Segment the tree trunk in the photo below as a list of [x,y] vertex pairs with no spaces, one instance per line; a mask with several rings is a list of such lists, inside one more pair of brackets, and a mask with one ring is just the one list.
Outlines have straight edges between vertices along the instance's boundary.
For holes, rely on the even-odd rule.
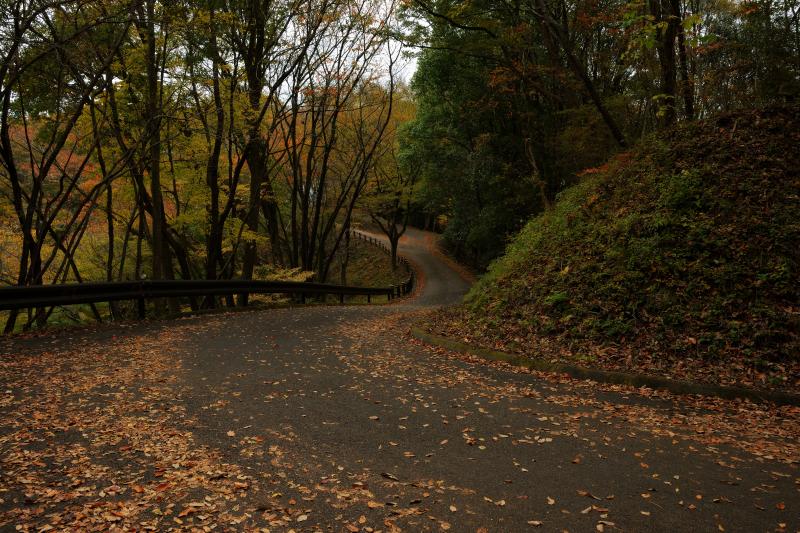
[[345,226],[344,240],[345,238],[344,247],[344,256],[341,263],[340,280],[340,285],[347,285],[347,270],[349,262],[350,255],[351,233],[351,229],[349,223]]
[[660,120],[663,126],[673,125],[677,117],[675,101],[677,81],[677,73],[675,45],[681,18],[672,15],[672,8],[669,3],[677,0],[650,0],[651,13],[656,24],[666,22],[665,27],[659,27],[656,32],[657,47],[657,53],[661,69],[661,97],[663,101],[659,111]]
[[[264,48],[266,44],[265,26],[266,16],[263,5],[256,0],[247,0],[247,45],[243,59],[247,81],[248,97],[252,118],[249,124],[248,141],[244,153],[250,174],[250,188],[247,209],[244,222],[250,232],[257,235],[260,216],[259,208],[262,184],[266,176],[266,152],[265,141],[261,138],[260,119],[261,94],[264,84],[264,71],[262,65]],[[256,240],[250,238],[245,240],[242,262],[242,279],[251,280],[257,258]],[[244,293],[239,296],[238,305],[246,307],[248,298]]]
[[[211,152],[208,158],[206,172],[206,182],[210,192],[210,204],[208,208],[209,213],[205,271],[206,279],[211,280],[217,279],[217,265],[220,260],[223,228],[220,220],[219,205],[219,163],[225,117],[220,88],[219,75],[219,58],[217,40],[217,28],[215,22],[215,12],[212,6],[209,13],[211,30],[211,43],[213,92],[216,120],[213,142]],[[209,297],[206,302],[208,306],[215,307],[215,297]]]
[[671,14],[677,21],[677,27],[678,31],[677,35],[681,80],[681,91],[684,103],[684,111],[686,119],[693,120],[694,116],[694,86],[693,81],[689,76],[688,60],[685,39],[685,32],[680,0],[670,0],[671,10]]
[[[156,47],[155,22],[155,0],[146,0],[147,18],[146,22],[147,50],[146,62],[147,84],[146,109],[148,124],[148,141],[149,153],[148,168],[150,180],[151,212],[152,220],[152,276],[154,280],[173,279],[171,260],[165,237],[165,217],[160,176],[161,134],[161,110],[159,94],[159,79]],[[164,314],[164,303],[159,299],[155,299],[156,314]],[[170,311],[177,312],[177,303],[174,299],[170,299]]]
[[397,267],[397,254],[399,239],[399,235],[394,234],[396,235],[390,238],[391,258],[391,262],[392,270],[395,271]]
[[[249,230],[254,233],[258,233],[260,216],[259,205],[260,191],[265,172],[264,149],[264,143],[257,128],[250,140],[250,148],[247,152],[247,162],[250,173],[250,190],[245,222]],[[245,239],[242,268],[242,279],[251,280],[257,259],[257,251],[256,240],[252,239]],[[246,306],[248,298],[244,293],[239,296],[239,306]]]
[[581,80],[591,99],[619,146],[623,148],[627,147],[627,142],[621,130],[607,109],[586,70],[580,63],[573,50],[567,35],[565,35],[563,26],[553,18],[544,0],[537,0],[537,10],[544,29],[553,33],[556,39],[566,56],[568,64],[575,75]]

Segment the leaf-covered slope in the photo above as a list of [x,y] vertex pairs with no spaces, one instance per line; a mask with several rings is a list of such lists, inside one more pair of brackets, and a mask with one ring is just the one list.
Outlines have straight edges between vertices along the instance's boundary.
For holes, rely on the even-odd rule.
[[622,155],[604,167],[586,172],[581,183],[563,194],[555,208],[530,222],[467,297],[465,308],[438,323],[440,328],[488,345],[550,358],[560,357],[608,367],[640,366],[674,375],[785,386],[796,382],[800,351],[800,107],[775,107],[756,111],[731,114],[681,127],[663,138],[646,141],[633,153]]

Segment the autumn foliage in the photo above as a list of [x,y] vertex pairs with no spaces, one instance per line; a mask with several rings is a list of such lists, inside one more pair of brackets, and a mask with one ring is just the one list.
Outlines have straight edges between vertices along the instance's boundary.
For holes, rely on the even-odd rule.
[[791,388],[800,383],[800,249],[800,175],[796,148],[800,142],[800,107],[772,107],[760,110],[734,113],[687,125],[649,139],[631,154],[585,173],[580,184],[563,194],[554,209],[530,221],[468,297],[466,309],[441,321],[436,327],[488,346],[522,352],[533,357],[552,358],[615,369],[639,369],[685,378]]

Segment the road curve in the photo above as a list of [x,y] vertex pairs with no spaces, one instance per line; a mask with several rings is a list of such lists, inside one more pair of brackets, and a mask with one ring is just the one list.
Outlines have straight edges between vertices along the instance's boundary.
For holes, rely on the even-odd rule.
[[[472,282],[470,275],[441,252],[438,244],[439,238],[437,234],[409,227],[399,241],[398,253],[410,260],[422,279],[422,287],[415,293],[414,298],[402,303],[414,307],[425,307],[456,304],[460,302]],[[382,235],[361,230],[360,232],[381,240],[388,245],[388,240]]]
[[786,408],[672,396],[521,371],[424,346],[408,336],[409,325],[419,313],[435,312],[435,305],[457,302],[470,285],[435,249],[432,235],[410,229],[400,249],[420,269],[425,285],[415,299],[400,299],[389,305],[323,306],[255,311],[58,333],[34,338],[2,341],[0,360],[0,530],[104,530],[120,529],[248,531],[575,531],[797,531],[800,527],[799,412]]

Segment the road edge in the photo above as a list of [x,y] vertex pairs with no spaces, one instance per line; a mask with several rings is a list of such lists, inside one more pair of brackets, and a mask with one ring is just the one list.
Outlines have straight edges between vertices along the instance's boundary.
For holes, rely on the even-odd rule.
[[800,406],[800,395],[739,387],[715,385],[679,380],[675,380],[657,376],[600,370],[561,363],[556,363],[479,347],[449,338],[429,333],[418,327],[411,327],[411,335],[416,339],[431,345],[457,352],[473,355],[487,360],[503,362],[516,366],[546,372],[565,374],[577,379],[593,380],[602,383],[625,385],[636,387],[646,387],[659,390],[664,390],[681,395],[694,395],[713,396],[725,399],[744,399],[756,402],[769,402],[781,405]]

